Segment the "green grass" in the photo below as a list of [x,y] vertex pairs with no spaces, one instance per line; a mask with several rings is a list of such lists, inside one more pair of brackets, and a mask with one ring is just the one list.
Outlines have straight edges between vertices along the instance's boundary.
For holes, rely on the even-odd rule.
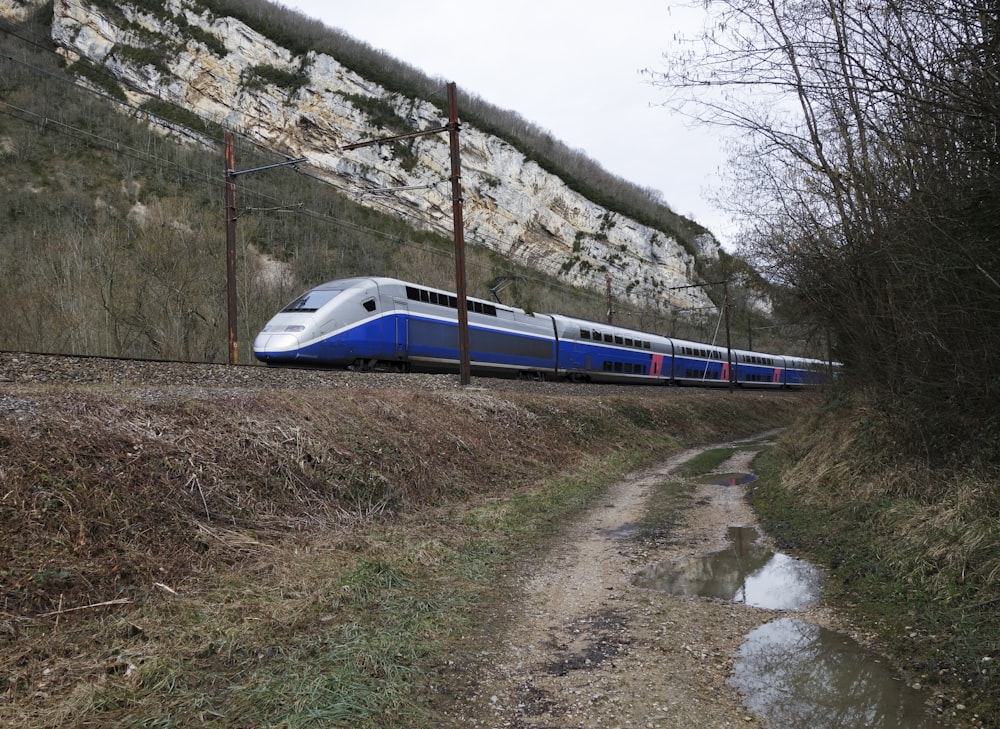
[[640,523],[637,537],[641,541],[652,543],[669,539],[672,531],[681,521],[685,509],[691,505],[691,499],[694,489],[693,482],[685,480],[669,479],[656,486],[647,504],[647,509]]
[[708,449],[700,453],[682,465],[679,470],[679,474],[685,477],[690,477],[705,474],[711,472],[735,453],[736,448],[727,448]]

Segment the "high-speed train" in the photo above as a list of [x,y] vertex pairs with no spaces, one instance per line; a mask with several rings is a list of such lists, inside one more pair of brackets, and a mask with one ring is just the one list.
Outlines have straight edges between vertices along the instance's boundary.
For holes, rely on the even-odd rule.
[[[813,386],[829,381],[830,365],[820,360],[733,349],[730,357],[727,348],[673,338],[557,314],[541,314],[469,297],[467,301],[470,372],[479,375],[629,384],[730,385],[777,388]],[[329,281],[300,295],[272,318],[254,340],[254,355],[265,364],[397,371],[458,372],[460,361],[456,294],[386,277],[358,277]]]

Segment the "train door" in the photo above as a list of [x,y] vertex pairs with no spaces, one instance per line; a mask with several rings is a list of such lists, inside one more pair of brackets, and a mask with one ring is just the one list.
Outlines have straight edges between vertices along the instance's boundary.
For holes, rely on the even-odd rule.
[[394,319],[395,323],[395,342],[394,349],[397,357],[406,355],[408,348],[408,325],[409,319],[408,304],[406,299],[393,298],[395,313]]
[[650,368],[650,375],[658,378],[663,375],[663,360],[664,358],[662,354],[654,354],[651,359]]

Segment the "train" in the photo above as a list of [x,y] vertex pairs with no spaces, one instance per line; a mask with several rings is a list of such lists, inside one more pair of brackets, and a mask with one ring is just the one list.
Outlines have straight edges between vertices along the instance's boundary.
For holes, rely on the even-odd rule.
[[[669,337],[559,314],[537,313],[467,296],[468,361],[470,374],[489,377],[514,377],[619,384],[650,384],[776,388],[805,388],[829,383],[835,365],[822,360],[737,349]],[[455,293],[387,277],[353,277],[326,282],[300,295],[271,318],[254,340],[254,357],[270,366],[308,366],[372,371],[454,373],[460,370],[458,299]]]

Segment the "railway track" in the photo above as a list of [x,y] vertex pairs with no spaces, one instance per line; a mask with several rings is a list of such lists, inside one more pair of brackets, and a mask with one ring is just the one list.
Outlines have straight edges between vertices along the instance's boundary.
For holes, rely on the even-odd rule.
[[[0,387],[7,385],[145,387],[222,389],[232,388],[281,390],[319,388],[460,390],[458,375],[407,374],[297,368],[276,368],[259,365],[236,365],[8,351],[0,351]],[[471,386],[479,389],[565,396],[603,396],[614,394],[684,393],[689,395],[712,394],[712,389],[639,386],[601,385],[577,383],[473,377]]]

